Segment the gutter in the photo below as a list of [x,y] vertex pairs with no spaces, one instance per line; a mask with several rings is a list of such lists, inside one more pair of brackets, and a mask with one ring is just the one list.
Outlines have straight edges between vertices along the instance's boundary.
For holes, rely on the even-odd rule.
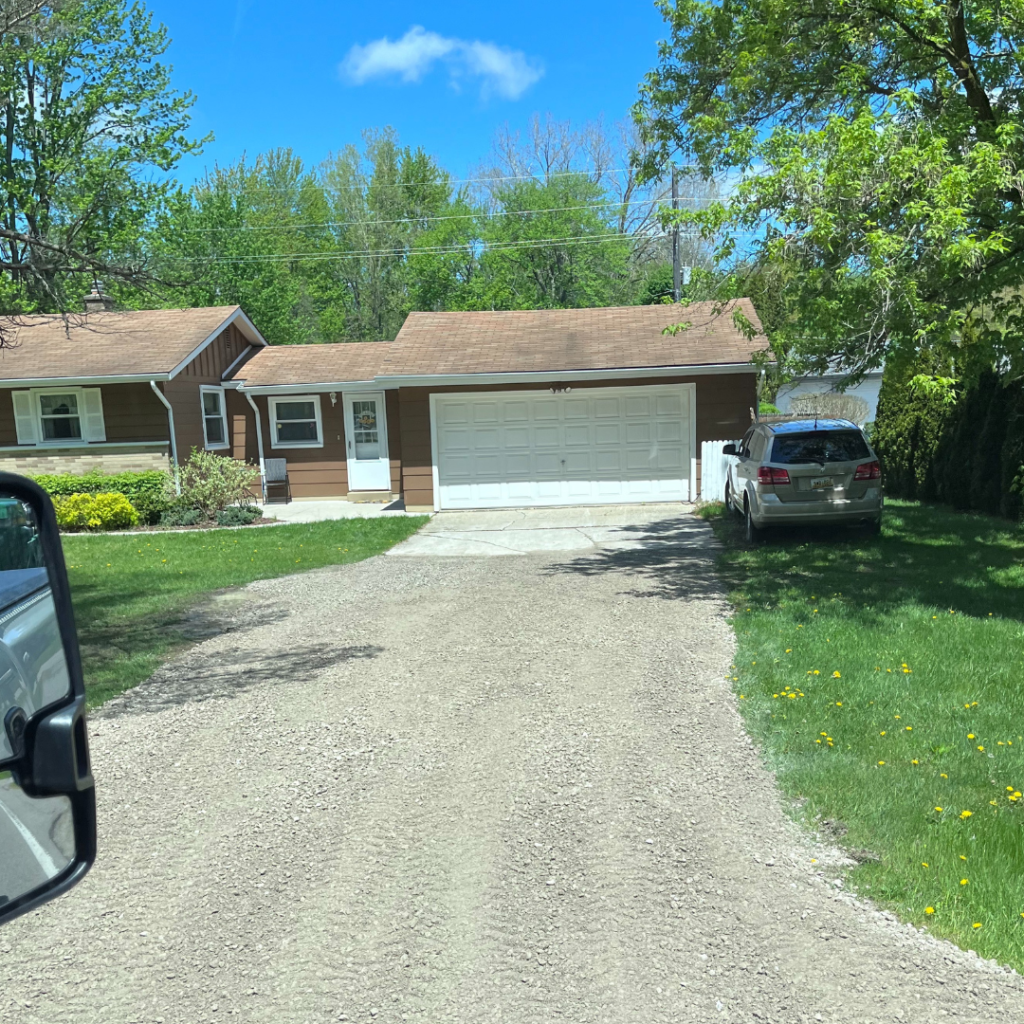
[[173,408],[157,385],[156,380],[150,380],[149,384],[153,392],[166,409],[168,418],[170,438],[170,449],[175,489],[176,494],[181,495],[181,488],[178,467],[178,461],[175,428]]
[[252,397],[247,391],[243,391],[248,402],[255,414],[256,429],[259,463],[261,482],[261,490],[263,502],[266,502],[264,449],[261,424],[260,412]]

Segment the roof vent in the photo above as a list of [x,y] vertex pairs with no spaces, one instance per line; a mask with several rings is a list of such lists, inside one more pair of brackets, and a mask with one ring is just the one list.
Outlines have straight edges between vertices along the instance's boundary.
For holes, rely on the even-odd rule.
[[112,297],[103,292],[101,283],[94,280],[91,292],[85,296],[84,302],[85,311],[87,314],[107,311],[111,311],[114,305],[114,301]]

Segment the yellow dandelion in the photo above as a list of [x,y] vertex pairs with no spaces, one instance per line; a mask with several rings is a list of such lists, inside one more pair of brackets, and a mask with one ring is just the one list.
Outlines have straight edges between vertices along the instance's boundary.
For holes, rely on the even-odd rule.
[[837,670],[832,673],[833,678],[841,678],[841,673]]
[[982,927],[982,925],[980,922],[976,922],[972,924],[972,928],[974,929],[978,929]]
[[922,867],[926,868],[930,866],[929,865],[927,862],[922,862]]
[[940,773],[940,777],[944,779],[948,779],[948,775],[945,773]]
[[980,752],[984,752],[985,751],[985,747],[983,745],[979,745],[976,749]]
[[837,701],[836,704],[837,707],[841,707],[843,706],[841,701]]
[[907,726],[906,728],[905,726],[905,731],[912,731],[912,727],[911,726]]
[[959,859],[966,862],[967,861],[967,857],[964,855],[959,855]]
[[966,820],[974,813],[966,809],[961,812],[959,816],[962,820]]
[[911,761],[911,764],[916,766],[917,764],[918,766],[919,762],[917,759],[915,759]]
[[944,809],[940,806],[936,806],[934,809],[935,812],[941,813]]
[[967,739],[971,740],[975,739],[975,734],[971,733],[967,735]]
[[[933,907],[930,906],[925,908],[925,915],[932,915],[936,912]],[[1021,915],[1024,916],[1024,914]]]
[[880,734],[880,736],[884,737],[886,735],[886,731],[881,731]]
[[878,764],[880,766],[884,766],[886,762],[884,761],[879,761]]
[[969,884],[968,879],[964,878],[960,880],[960,884],[961,886],[965,886]]

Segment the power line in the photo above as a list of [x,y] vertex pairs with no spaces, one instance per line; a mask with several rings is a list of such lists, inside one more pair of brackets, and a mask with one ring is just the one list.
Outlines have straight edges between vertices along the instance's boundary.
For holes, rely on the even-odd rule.
[[[473,213],[412,217],[387,220],[333,221],[275,225],[240,225],[216,227],[185,228],[184,233],[198,233],[226,231],[272,231],[406,224],[416,224],[477,218],[490,220],[497,217],[583,211],[613,207],[617,208],[661,204],[665,199],[646,199],[617,202],[611,201],[604,203],[526,210],[495,211],[490,213]],[[713,202],[715,197],[679,197],[680,201],[693,202]]]
[[443,246],[429,246],[418,248],[397,248],[336,253],[268,254],[238,257],[210,257],[195,259],[184,257],[166,257],[177,262],[212,264],[282,263],[300,260],[307,261],[320,261],[381,258],[394,256],[403,257],[426,254],[438,255],[539,248],[552,245],[575,244],[588,244],[615,239],[626,241],[649,240],[666,237],[666,232],[637,235],[627,235],[614,232],[600,235],[590,235],[511,242],[477,243]]
[[[497,176],[486,176],[473,178],[440,180],[436,179],[416,182],[384,182],[376,184],[358,183],[330,188],[321,188],[324,192],[338,192],[369,187],[378,188],[398,188],[428,186],[469,184],[487,182],[548,179],[569,176],[589,176],[592,172],[601,175],[625,174],[631,172],[632,168],[616,168],[599,171],[595,168],[593,172],[585,170],[551,172],[546,174],[528,174]],[[262,188],[275,191],[283,191],[301,189],[310,181],[277,186],[260,184]],[[206,187],[205,183],[199,183],[196,187],[201,189]]]

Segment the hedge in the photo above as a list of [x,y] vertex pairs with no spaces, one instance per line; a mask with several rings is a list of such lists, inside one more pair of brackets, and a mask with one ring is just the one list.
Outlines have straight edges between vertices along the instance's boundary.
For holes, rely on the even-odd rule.
[[881,462],[886,493],[895,497],[943,502],[961,510],[977,510],[1014,519],[1021,518],[1024,475],[1024,383],[1008,380],[988,371],[968,387],[960,389],[955,405],[911,391],[908,385],[910,374],[901,375],[885,370],[872,442]]
[[173,495],[171,479],[168,473],[161,471],[146,471],[105,474],[95,471],[82,475],[67,474],[39,475],[34,477],[37,483],[52,496],[79,494],[119,493],[124,495],[139,514],[140,521],[146,524],[158,523],[163,512],[171,506]]

